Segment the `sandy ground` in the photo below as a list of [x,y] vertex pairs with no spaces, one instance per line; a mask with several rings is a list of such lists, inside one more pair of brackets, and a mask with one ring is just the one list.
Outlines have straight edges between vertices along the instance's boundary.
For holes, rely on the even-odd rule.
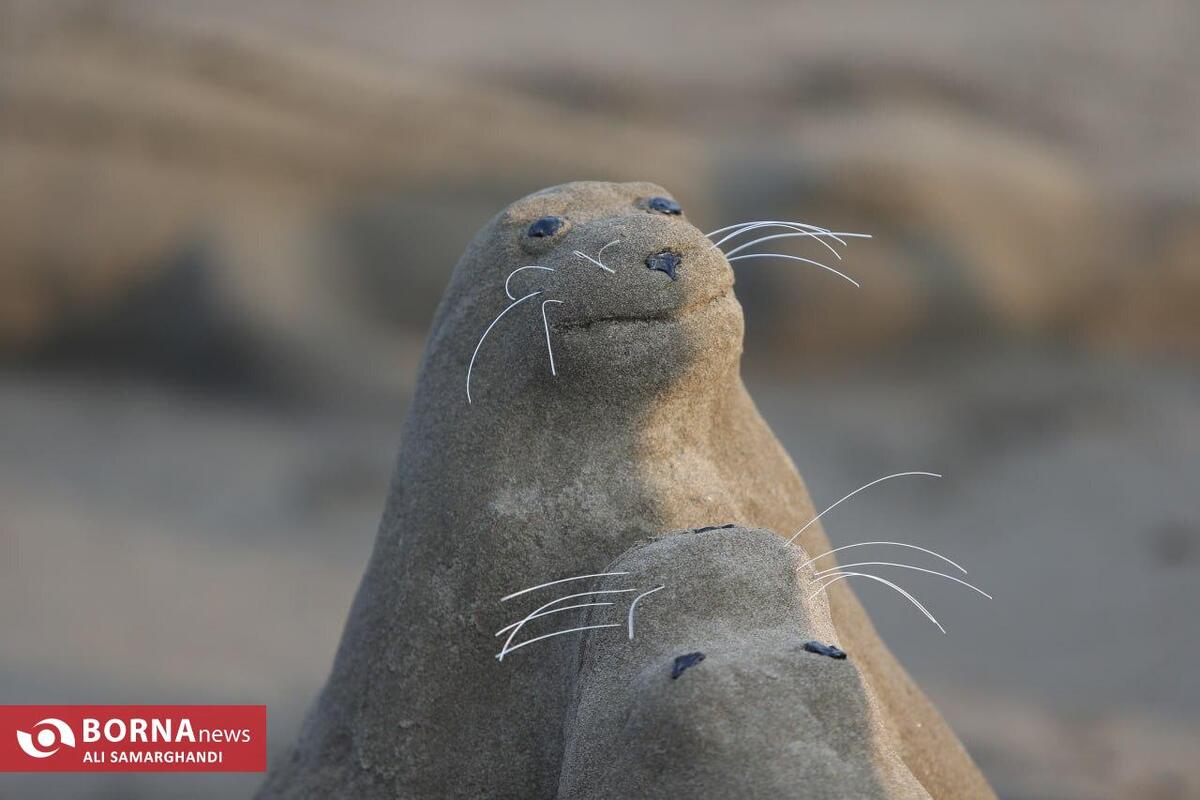
[[[820,505],[879,475],[913,468],[944,472],[945,480],[911,478],[878,487],[826,517],[834,543],[893,538],[936,549],[963,563],[997,599],[991,603],[931,577],[895,576],[925,601],[950,632],[945,637],[887,589],[860,589],[884,636],[962,734],[1003,798],[1200,798],[1200,773],[1192,757],[1200,742],[1200,639],[1193,615],[1200,597],[1200,511],[1193,493],[1200,439],[1195,411],[1200,375],[1188,365],[1089,360],[1063,353],[1005,351],[942,355],[828,375],[808,367],[786,382],[764,371],[750,374],[751,390],[804,473]],[[201,398],[146,384],[7,374],[0,390],[0,630],[0,702],[258,702],[270,705],[273,753],[289,742],[306,705],[323,680],[373,537],[402,415],[402,401],[367,412],[296,412],[230,398]],[[3,776],[0,798],[39,796],[106,798],[248,796],[258,776]]]

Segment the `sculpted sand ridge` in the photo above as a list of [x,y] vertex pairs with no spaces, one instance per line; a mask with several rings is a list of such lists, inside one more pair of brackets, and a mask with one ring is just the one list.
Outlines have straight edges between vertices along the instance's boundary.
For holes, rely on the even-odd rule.
[[[536,608],[497,602],[513,591],[542,582],[597,571],[654,533],[731,522],[791,535],[813,517],[814,510],[799,475],[748,397],[739,376],[743,322],[728,261],[675,207],[667,192],[654,184],[575,183],[544,190],[514,203],[479,232],[457,266],[433,323],[375,546],[330,676],[289,758],[277,764],[260,797],[541,797],[588,796],[571,787],[587,745],[577,734],[594,723],[578,713],[590,682],[606,680],[602,666],[579,668],[581,637],[569,634],[541,641],[498,662],[495,632]],[[993,796],[951,731],[887,651],[844,580],[828,591],[830,617],[795,603],[786,582],[722,596],[713,613],[745,616],[764,596],[779,597],[798,628],[835,641],[851,655],[852,665],[828,680],[796,683],[806,705],[818,708],[822,685],[857,709],[851,720],[822,715],[823,729],[842,729],[872,765],[872,783],[901,793],[862,796],[916,797],[907,769],[932,797],[984,798]],[[782,652],[744,661],[719,618],[706,633],[721,656],[701,666],[729,664],[730,674],[778,671],[796,643],[786,636]],[[829,543],[819,523],[806,528],[794,553],[823,553]],[[690,684],[718,694],[743,690],[723,679]],[[744,732],[732,711],[724,743],[736,749]],[[842,751],[813,772],[856,761]],[[746,539],[763,548],[761,531]]]

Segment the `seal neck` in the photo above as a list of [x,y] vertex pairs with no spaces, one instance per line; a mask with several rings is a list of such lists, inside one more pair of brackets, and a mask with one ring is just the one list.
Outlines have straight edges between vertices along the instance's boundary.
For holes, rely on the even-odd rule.
[[419,387],[406,424],[402,448],[410,453],[420,452],[440,462],[453,449],[460,461],[478,467],[519,460],[524,470],[558,472],[574,470],[589,471],[588,462],[620,472],[652,455],[711,450],[714,432],[736,424],[738,420],[757,415],[734,365],[728,374],[705,373],[679,376],[651,392],[611,390],[588,394],[585,387],[564,387],[560,394],[542,391],[499,398],[490,397],[471,404],[448,401],[432,386]]

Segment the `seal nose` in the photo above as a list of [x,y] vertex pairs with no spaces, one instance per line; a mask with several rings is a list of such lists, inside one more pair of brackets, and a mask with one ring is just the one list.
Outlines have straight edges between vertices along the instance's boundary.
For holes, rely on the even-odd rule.
[[673,281],[677,279],[676,271],[682,266],[682,257],[678,254],[670,250],[663,250],[648,257],[645,262],[647,269],[661,271],[667,274],[669,278]]

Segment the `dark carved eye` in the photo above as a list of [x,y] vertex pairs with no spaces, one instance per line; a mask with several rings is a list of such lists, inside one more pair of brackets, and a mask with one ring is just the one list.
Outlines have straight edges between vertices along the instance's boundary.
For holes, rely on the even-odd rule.
[[670,215],[678,215],[682,214],[682,208],[677,202],[669,198],[660,196],[650,198],[647,202],[647,205],[650,210],[660,213]]
[[555,216],[545,216],[535,221],[529,228],[527,232],[527,236],[538,238],[555,235],[566,224],[563,218]]

